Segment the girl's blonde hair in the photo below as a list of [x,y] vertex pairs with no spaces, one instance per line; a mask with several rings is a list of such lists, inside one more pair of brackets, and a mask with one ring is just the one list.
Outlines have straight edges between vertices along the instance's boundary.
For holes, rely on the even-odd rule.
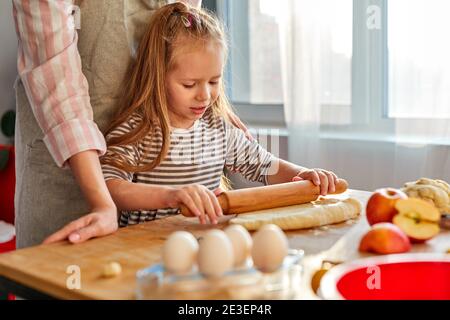
[[[222,25],[217,18],[205,10],[192,7],[180,2],[161,7],[152,14],[148,29],[141,40],[136,59],[130,67],[129,73],[124,82],[123,96],[120,102],[121,108],[107,130],[106,136],[118,126],[137,114],[141,120],[137,126],[128,133],[106,139],[109,146],[136,145],[151,132],[152,137],[157,128],[161,129],[163,139],[160,153],[155,160],[150,163],[136,166],[130,164],[125,157],[118,156],[112,159],[103,158],[102,162],[130,172],[141,172],[150,171],[161,163],[167,155],[170,145],[170,128],[168,112],[168,104],[165,86],[167,73],[173,67],[174,53],[179,46],[199,44],[199,41],[217,41],[227,54],[227,43]],[[224,117],[228,122],[232,109],[226,97],[223,83],[221,80],[218,98],[211,106],[211,111],[216,115]]]

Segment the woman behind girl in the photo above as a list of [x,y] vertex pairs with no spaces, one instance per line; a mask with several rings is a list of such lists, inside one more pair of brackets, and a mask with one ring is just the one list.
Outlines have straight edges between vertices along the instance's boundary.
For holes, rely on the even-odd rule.
[[140,223],[179,213],[179,206],[183,204],[203,223],[209,222],[216,224],[222,212],[216,197],[220,190],[221,178],[225,167],[234,172],[239,172],[248,180],[262,182],[267,185],[306,179],[321,187],[321,193],[334,192],[337,177],[334,173],[320,169],[307,169],[282,160],[269,153],[256,142],[248,140],[243,132],[231,125],[228,116],[231,112],[230,105],[226,97],[223,82],[223,71],[227,54],[227,46],[223,28],[217,19],[206,11],[187,6],[181,2],[162,7],[153,14],[148,29],[141,42],[135,63],[130,67],[130,75],[123,91],[122,109],[114,120],[106,137],[109,149],[101,161],[106,183],[115,203],[120,211],[120,226]]

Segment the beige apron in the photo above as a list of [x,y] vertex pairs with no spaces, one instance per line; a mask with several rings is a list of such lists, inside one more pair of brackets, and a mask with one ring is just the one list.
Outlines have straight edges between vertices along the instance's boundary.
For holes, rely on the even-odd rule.
[[[48,236],[72,221],[88,213],[89,208],[70,170],[61,169],[57,167],[43,142],[43,134],[34,117],[21,81],[16,82],[17,113],[15,142],[16,146],[16,194],[15,198],[17,247],[21,248],[39,244]],[[116,109],[119,89],[131,58],[153,10],[165,4],[165,0],[80,0],[81,16],[81,28],[78,32],[79,36],[78,46],[83,66],[83,72],[89,82],[89,92],[95,121],[103,133]]]

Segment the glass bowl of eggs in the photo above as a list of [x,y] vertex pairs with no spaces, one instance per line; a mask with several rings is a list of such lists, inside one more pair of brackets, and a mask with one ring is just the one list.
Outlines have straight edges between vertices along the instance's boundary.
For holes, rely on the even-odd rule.
[[287,239],[282,230],[273,225],[265,225],[252,236],[242,226],[232,225],[223,231],[216,229],[208,231],[197,240],[191,233],[185,231],[173,232],[165,242],[162,255],[162,262],[138,271],[136,275],[137,281],[137,288],[136,297],[140,300],[152,299],[201,300],[238,300],[293,299],[297,296],[302,272],[302,259],[305,251],[289,249]]

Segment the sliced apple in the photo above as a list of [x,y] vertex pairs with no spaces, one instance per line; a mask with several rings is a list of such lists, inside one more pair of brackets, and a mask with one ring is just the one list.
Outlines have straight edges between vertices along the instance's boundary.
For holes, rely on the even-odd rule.
[[399,227],[413,242],[423,242],[432,238],[440,232],[439,222],[441,216],[439,210],[432,204],[419,198],[409,198],[407,199],[401,199],[396,202],[396,207],[399,213],[393,218],[393,223]]
[[375,190],[375,191],[368,200],[366,208],[366,217],[369,224],[372,225],[379,223],[388,222],[392,222],[393,218],[398,212],[395,206],[396,202],[400,199],[407,199],[408,197],[404,192],[398,189],[390,188],[383,188]]

